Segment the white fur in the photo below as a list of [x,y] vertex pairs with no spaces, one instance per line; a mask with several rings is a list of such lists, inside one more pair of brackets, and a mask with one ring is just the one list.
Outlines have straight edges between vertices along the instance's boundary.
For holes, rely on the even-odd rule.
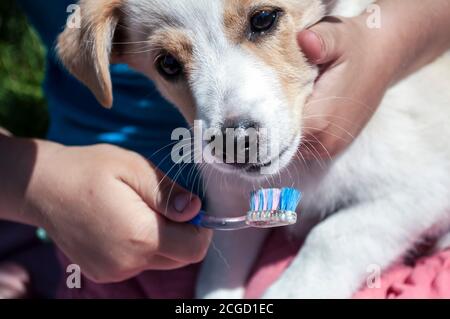
[[[167,2],[159,0],[142,1],[138,0],[128,0],[128,23],[133,30],[140,30],[131,34],[131,41],[142,41],[142,35],[172,23],[185,31],[194,45],[194,52],[193,57],[195,68],[189,78],[189,85],[196,105],[197,119],[203,121],[206,128],[219,128],[225,119],[236,117],[258,120],[263,128],[270,128],[271,139],[261,138],[270,145],[261,147],[285,149],[290,146],[290,150],[281,160],[280,166],[285,166],[290,160],[296,149],[294,141],[300,137],[292,137],[292,132],[298,127],[298,122],[289,116],[287,101],[283,95],[281,86],[276,72],[262,61],[239,47],[230,43],[225,34],[223,23],[223,1],[197,0],[187,0]],[[139,65],[138,69],[152,78],[158,78],[151,63],[155,52],[149,51],[146,57],[139,56],[140,61],[147,61]],[[158,87],[170,101],[173,97],[173,91],[167,88],[167,83],[156,80]],[[162,22],[157,19],[148,19],[149,21],[156,20],[151,24],[146,24],[143,28],[142,17],[147,16],[153,17],[157,15],[166,17]],[[317,21],[319,17],[315,16],[313,21]],[[318,7],[315,11],[323,12]],[[223,165],[216,166],[223,169]]]
[[[280,186],[293,184],[305,194],[300,211],[300,222],[316,218],[304,214],[318,214],[324,217],[331,215],[320,223],[307,235],[297,229],[297,235],[307,238],[301,251],[287,271],[264,295],[268,298],[349,298],[365,282],[368,268],[374,264],[384,269],[397,260],[424,235],[439,236],[450,228],[450,147],[448,141],[450,134],[450,78],[446,73],[450,66],[450,57],[445,57],[390,90],[372,121],[353,145],[341,156],[323,168],[318,166],[305,169],[294,162],[282,175]],[[198,296],[210,298],[225,297],[242,297],[242,286],[256,254],[242,243],[251,242],[258,251],[263,237],[253,231],[243,231],[238,234],[216,234],[214,241],[215,247],[208,255],[198,285]],[[208,197],[212,203],[210,211],[220,215],[245,211],[247,198],[241,191],[255,187],[255,182],[245,184],[242,179],[225,178],[226,182],[219,182],[223,176],[217,178],[217,182],[209,181]],[[228,262],[227,266],[218,254],[218,249]],[[262,187],[275,185],[271,182],[256,185]],[[345,11],[342,1],[339,9]],[[236,283],[236,278],[240,278],[240,284]]]
[[[324,167],[316,166],[305,170],[293,162],[290,168],[283,173],[282,182],[276,177],[269,185],[294,185],[303,191],[304,195],[300,210],[301,217],[299,223],[316,218],[316,213],[326,218],[309,232],[305,244],[293,263],[266,295],[271,298],[330,297],[349,297],[366,281],[368,267],[375,264],[384,269],[396,261],[423,236],[429,235],[438,237],[450,228],[450,149],[447,140],[450,135],[450,94],[448,90],[450,80],[444,71],[450,67],[450,57],[447,56],[390,90],[372,121],[352,146],[341,156]],[[236,283],[225,278],[247,275],[236,273],[249,270],[249,254],[253,255],[248,248],[240,250],[244,241],[252,241],[256,246],[261,245],[254,233],[248,236],[241,234],[218,234],[215,244],[225,257],[232,256],[237,265],[229,268],[222,263],[216,251],[212,249],[205,265],[216,263],[216,269],[205,268],[199,281],[200,297],[226,297],[223,286],[228,284],[230,297],[235,297]],[[225,182],[216,183],[209,181],[208,195],[215,205],[213,211],[223,215],[245,210],[246,197],[242,190],[256,185],[225,177]],[[433,90],[424,87],[422,83],[433,83]],[[300,236],[306,235],[299,230],[293,230]],[[205,286],[210,287],[209,293],[205,293]],[[262,183],[263,188],[269,183]],[[225,195],[233,200],[226,200]]]
[[[256,188],[293,186],[301,190],[304,195],[299,211],[300,215],[299,225],[290,229],[299,238],[306,238],[305,244],[292,264],[281,277],[264,295],[269,298],[329,297],[348,298],[365,282],[367,268],[375,263],[384,269],[397,260],[423,236],[430,235],[438,237],[448,231],[450,224],[450,117],[450,55],[445,56],[389,90],[379,109],[369,124],[348,150],[332,161],[311,162],[306,166],[292,158],[297,149],[299,119],[290,118],[286,99],[276,72],[258,58],[230,43],[225,34],[223,24],[223,3],[228,0],[128,0],[126,7],[134,41],[142,40],[142,36],[164,25],[174,25],[185,30],[194,44],[195,69],[189,80],[189,85],[196,104],[198,118],[213,128],[229,117],[238,116],[257,120],[274,132],[267,143],[278,142],[290,150],[278,161],[282,170],[277,175],[262,179],[226,173],[216,166],[208,166],[203,171],[207,192],[209,213],[221,216],[240,215],[248,209],[248,192]],[[203,298],[243,298],[244,283],[268,233],[261,230],[245,230],[231,233],[216,233],[198,281],[197,296]],[[172,101],[176,91],[161,80],[153,69],[153,51],[139,58],[139,69],[155,80],[161,91]],[[365,0],[327,1],[334,14],[353,16],[373,1]],[[314,23],[326,13],[320,0],[298,0],[308,14],[301,23],[305,26]],[[312,86],[305,85],[305,96]]]
[[[293,185],[303,191],[304,196],[300,209],[300,225],[292,230],[298,237],[307,238],[304,246],[289,268],[264,296],[269,298],[328,297],[351,297],[365,280],[367,268],[374,263],[385,269],[398,259],[424,235],[439,235],[448,230],[450,216],[446,209],[450,208],[450,148],[447,141],[450,136],[448,122],[450,118],[450,80],[444,70],[449,70],[450,58],[446,57],[426,68],[389,91],[378,111],[362,134],[346,152],[331,162],[323,163],[311,162],[306,170],[297,160],[291,160],[298,143],[292,143],[290,152],[280,160],[280,167],[288,166],[278,176],[264,180],[247,178],[234,174],[227,174],[212,166],[205,168],[202,173],[207,181],[208,212],[220,216],[231,216],[244,213],[248,208],[247,191],[260,187]],[[271,137],[288,145],[298,122],[290,118],[276,73],[257,58],[230,44],[224,34],[222,23],[222,1],[194,0],[167,2],[133,0],[141,5],[133,16],[138,17],[146,12],[157,12],[186,27],[195,45],[195,69],[190,85],[196,104],[198,117],[210,127],[218,126],[220,122],[229,117],[237,116],[255,119],[276,133]],[[239,298],[243,296],[244,284],[267,233],[261,230],[246,230],[232,233],[216,233],[198,281],[197,296],[201,298]],[[370,1],[337,1],[333,13],[350,16],[359,13]],[[310,1],[308,9],[316,13],[321,12],[317,1]],[[308,220],[321,222],[311,229],[306,225]],[[315,22],[321,16],[313,16],[305,25]]]

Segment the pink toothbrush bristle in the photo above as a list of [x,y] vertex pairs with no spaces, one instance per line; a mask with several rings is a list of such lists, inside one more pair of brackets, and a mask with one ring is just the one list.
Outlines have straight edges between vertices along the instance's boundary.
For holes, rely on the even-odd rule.
[[263,193],[264,195],[264,200],[263,211],[267,211],[268,209],[268,204],[269,192],[266,188]]
[[255,210],[258,210],[259,208],[259,196],[256,196],[255,194],[254,198]]
[[280,189],[273,189],[273,197],[272,202],[273,200],[272,206],[272,210],[276,210],[279,206],[280,195],[281,193]]

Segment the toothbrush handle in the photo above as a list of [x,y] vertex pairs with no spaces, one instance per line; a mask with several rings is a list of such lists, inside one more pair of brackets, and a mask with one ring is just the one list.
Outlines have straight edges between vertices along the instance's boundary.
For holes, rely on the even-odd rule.
[[233,218],[221,218],[208,215],[202,211],[194,219],[189,222],[190,224],[198,226],[215,230],[226,231],[230,231],[243,229],[250,228],[246,222],[246,216],[244,216]]

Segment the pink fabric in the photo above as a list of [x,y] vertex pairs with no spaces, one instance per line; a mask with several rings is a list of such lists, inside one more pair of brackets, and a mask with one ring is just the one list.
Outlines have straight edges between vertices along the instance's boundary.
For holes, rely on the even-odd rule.
[[364,299],[421,299],[425,298],[430,299],[450,299],[450,250],[446,250],[429,257],[425,257],[419,260],[414,267],[410,267],[403,265],[397,265],[383,275],[380,289],[366,289],[359,292],[355,295],[355,298]]
[[[366,289],[356,293],[355,298],[375,298],[379,299],[392,298],[450,298],[450,249],[430,257],[426,257],[419,260],[414,268],[403,265],[397,265],[382,276],[381,289]],[[131,280],[119,284],[105,285],[100,285],[84,280],[81,289],[67,289],[64,284],[60,291],[60,298],[156,298],[160,299],[171,298],[180,299],[194,297],[194,288],[199,266],[195,265],[178,270],[170,271],[149,271]],[[267,241],[265,253],[261,255],[254,268],[247,285],[246,298],[259,298],[263,292],[288,266],[298,251],[301,245],[288,240],[279,232],[274,232]],[[69,263],[62,257],[64,263]]]
[[[450,299],[450,250],[446,250],[429,257],[424,257],[417,261],[415,268],[401,264],[393,267],[384,274],[381,279],[381,287],[376,289],[367,288],[360,291],[353,297],[357,299],[387,299],[400,298],[404,299],[419,298],[425,299],[438,298]],[[294,258],[299,246],[290,246],[286,247],[286,241],[279,233],[273,235],[266,245],[268,253],[262,256],[255,267],[255,271],[251,277],[247,286],[246,298],[259,298],[271,283],[278,278]],[[281,251],[279,247],[285,247]]]

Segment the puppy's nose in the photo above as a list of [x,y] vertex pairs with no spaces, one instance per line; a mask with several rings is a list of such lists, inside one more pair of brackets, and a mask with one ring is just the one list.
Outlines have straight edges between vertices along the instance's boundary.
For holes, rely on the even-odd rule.
[[222,127],[222,134],[224,139],[223,150],[223,161],[228,164],[239,167],[257,163],[259,139],[258,136],[258,131],[260,127],[259,123],[249,120],[239,120],[231,119],[226,121]]
[[226,129],[232,129],[237,130],[241,129],[244,130],[253,129],[257,130],[259,128],[259,124],[257,122],[250,120],[245,120],[229,119],[227,120],[226,120],[222,127],[222,131],[224,134]]

